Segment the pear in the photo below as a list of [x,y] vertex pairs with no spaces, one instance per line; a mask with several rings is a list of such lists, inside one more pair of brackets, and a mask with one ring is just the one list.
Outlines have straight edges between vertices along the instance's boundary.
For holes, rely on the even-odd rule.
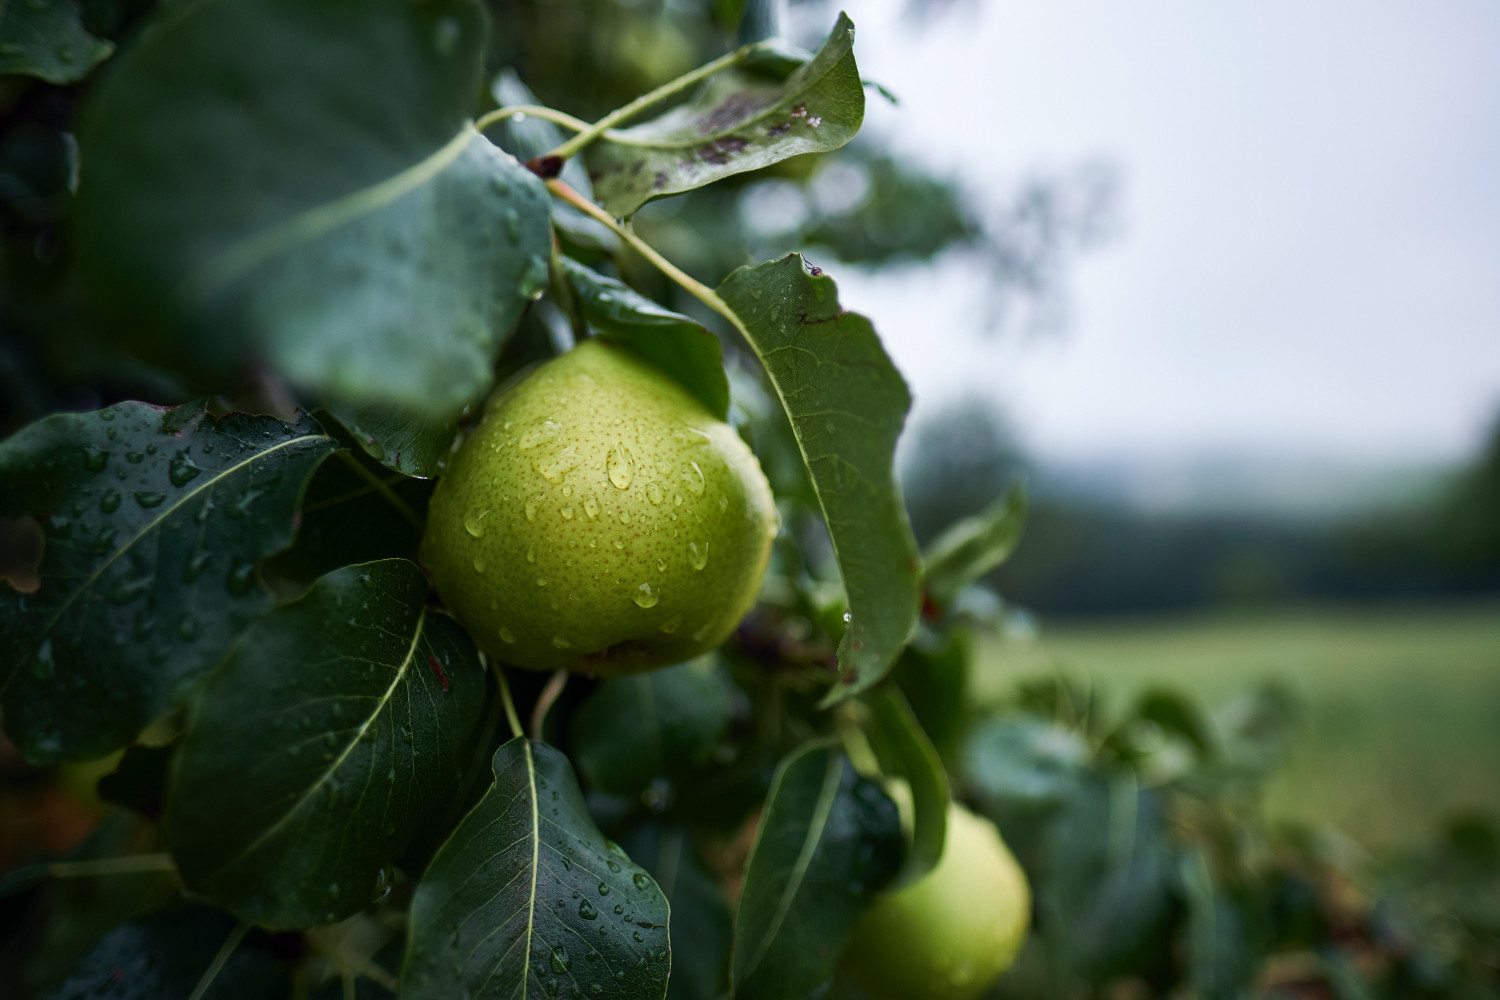
[[985,993],[1014,961],[1029,928],[1031,901],[1027,878],[992,823],[955,803],[950,806],[944,850],[936,867],[917,882],[877,899],[858,921],[841,960],[840,971],[875,1000],[970,1000]]
[[421,555],[445,604],[486,651],[503,663],[536,670],[563,669],[609,676],[683,662],[723,643],[753,604],[764,577],[779,520],[768,483],[753,453],[733,430],[672,378],[613,343],[592,337],[498,393],[451,461],[431,500]]

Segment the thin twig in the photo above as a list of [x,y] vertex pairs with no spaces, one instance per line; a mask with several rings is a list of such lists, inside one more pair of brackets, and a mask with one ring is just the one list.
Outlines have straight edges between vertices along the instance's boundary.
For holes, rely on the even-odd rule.
[[556,670],[549,679],[539,696],[530,718],[530,732],[532,740],[543,741],[543,723],[548,712],[564,688],[569,674],[564,670]]
[[590,128],[588,123],[562,112],[548,107],[536,105],[515,105],[500,108],[489,112],[479,118],[475,123],[475,129],[481,132],[504,119],[519,115],[539,118],[562,126],[577,132],[582,132]]
[[392,505],[397,512],[419,530],[424,529],[423,521],[407,503],[401,498],[383,481],[367,469],[348,450],[335,453],[349,465]]
[[58,878],[83,877],[146,872],[176,872],[176,866],[170,854],[159,853],[155,854],[143,854],[70,862],[55,862],[45,865],[44,870],[48,876]]
[[521,739],[524,735],[505,674],[502,666],[497,661],[494,665],[494,672],[503,702],[506,717],[513,737]]
[[200,1000],[210,987],[249,929],[250,925],[243,921],[238,923],[224,943],[190,995],[189,1000]]

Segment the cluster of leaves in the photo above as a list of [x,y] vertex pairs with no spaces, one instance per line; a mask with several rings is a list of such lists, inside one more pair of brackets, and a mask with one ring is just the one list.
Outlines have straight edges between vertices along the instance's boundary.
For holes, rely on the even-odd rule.
[[[1010,711],[975,719],[965,696],[976,630],[1002,625],[1006,608],[974,584],[1016,546],[1026,502],[1014,491],[916,551],[891,465],[910,397],[865,317],[841,309],[833,282],[795,254],[744,268],[712,257],[680,272],[616,219],[668,194],[763,181],[790,157],[840,148],[860,128],[865,98],[845,17],[816,54],[755,42],[680,77],[590,124],[534,102],[514,18],[550,18],[556,4],[486,11],[471,0],[311,5],[295,0],[202,0],[193,4],[121,5],[109,27],[74,2],[0,7],[1,71],[82,85],[77,137],[38,188],[6,259],[7,311],[28,329],[56,323],[57,338],[6,354],[10,371],[78,349],[145,396],[44,416],[0,443],[0,515],[35,557],[6,561],[0,592],[0,699],[7,736],[35,767],[107,757],[97,793],[113,810],[78,852],[7,877],[20,933],[0,985],[58,996],[446,996],[515,990],[540,996],[785,998],[850,991],[835,971],[851,926],[877,893],[922,877],[941,855],[950,783],[999,822],[1038,885],[1037,936],[1001,995],[1063,995],[1129,978],[1232,994],[1274,947],[1253,936],[1257,879],[1233,843],[1240,816],[1194,783],[1259,759],[1260,714],[1229,732],[1246,747],[1217,755],[1190,707],[1164,695],[1107,730],[1070,688],[1023,689]],[[609,335],[736,421],[771,477],[785,520],[762,601],[731,641],[710,657],[645,675],[557,687],[486,662],[465,630],[434,604],[414,554],[433,477],[494,385],[586,335]],[[662,279],[722,318],[723,338],[655,300]],[[926,254],[973,231],[957,210],[933,213],[947,233],[901,237]],[[900,169],[871,158],[872,191],[901,212]],[[862,234],[826,218],[827,240],[858,248]],[[1178,829],[1194,796],[1207,804],[1192,829]],[[888,792],[897,780],[911,793],[905,816]],[[602,113],[604,89],[573,106]]]

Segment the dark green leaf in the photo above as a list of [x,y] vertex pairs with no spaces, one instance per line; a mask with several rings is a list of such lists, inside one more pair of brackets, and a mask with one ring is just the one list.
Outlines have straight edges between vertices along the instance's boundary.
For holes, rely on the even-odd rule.
[[791,254],[780,260],[735,270],[722,282],[718,293],[740,319],[749,342],[760,357],[789,416],[824,512],[846,591],[851,618],[839,648],[839,679],[824,703],[834,702],[869,687],[885,677],[916,626],[919,604],[918,556],[893,473],[894,448],[910,404],[910,394],[866,317],[841,310],[833,280],[809,273],[800,255]]
[[1084,778],[1090,754],[1088,744],[1073,730],[1030,714],[990,717],[976,725],[965,740],[961,756],[965,780],[969,790],[991,816],[1003,821],[1014,814],[1048,810],[1063,805]]
[[814,742],[786,758],[777,770],[746,869],[737,912],[732,974],[736,1000],[786,1000],[803,997],[831,975],[856,920],[875,895],[888,884],[900,866],[903,846],[898,809],[877,784],[859,776],[835,742]]
[[728,416],[729,387],[723,364],[722,349],[718,339],[693,320],[662,307],[616,280],[602,275],[568,258],[562,258],[567,277],[581,304],[588,323],[597,332],[668,374],[697,398],[721,421]]
[[405,560],[394,559],[346,567],[321,578],[304,597],[282,606],[250,628],[200,692],[172,768],[165,829],[186,888],[263,927],[294,928],[332,922],[358,912],[389,887],[384,867],[396,861],[427,814],[443,809],[456,793],[484,703],[486,674],[467,632],[426,604],[428,585],[421,571]]
[[616,216],[627,216],[651,199],[697,188],[737,173],[757,169],[798,154],[830,151],[846,144],[857,132],[863,120],[865,95],[853,54],[854,26],[843,14],[818,54],[783,80],[743,71],[728,71],[712,76],[693,99],[648,122],[608,133],[584,151],[598,202]]
[[12,0],[0,4],[0,75],[15,74],[29,75],[54,84],[68,84],[82,79],[97,64],[110,55],[114,48],[111,42],[93,36],[82,25],[77,0]]
[[53,415],[26,428],[0,445],[0,510],[34,515],[45,524],[46,540],[39,590],[28,595],[0,586],[0,684],[8,734],[34,762],[95,758],[131,742],[192,681],[214,663],[247,623],[270,608],[271,595],[255,584],[255,563],[291,543],[293,516],[307,479],[337,443],[308,418],[292,425],[268,417],[234,414],[214,421],[197,402],[169,410],[127,401],[93,413]]
[[493,757],[495,783],[443,846],[426,871],[414,897],[401,994],[404,1000],[482,995],[491,987],[515,996],[582,996],[621,1000],[658,1000],[665,996],[670,966],[667,899],[649,875],[600,833],[589,816],[567,757],[548,745],[519,738],[504,744]]
[[441,462],[450,452],[458,431],[461,411],[451,411],[432,416],[413,408],[381,402],[358,404],[331,401],[327,408],[349,432],[363,450],[387,467],[408,476],[433,478],[442,470]]
[[400,476],[365,456],[347,451],[322,464],[309,482],[300,511],[300,523],[294,545],[269,561],[267,570],[294,581],[309,582],[342,566],[384,558],[413,556],[417,549],[433,482]]
[[687,664],[604,681],[580,707],[572,723],[574,754],[579,770],[592,787],[614,795],[637,796],[657,778],[672,780],[712,763],[712,755],[727,733],[732,709],[730,684],[712,655]]
[[[48,1000],[156,1000],[190,996],[236,929],[233,919],[205,907],[184,907],[110,929],[61,985],[45,995]],[[254,931],[238,943],[201,997],[205,1000],[254,1000],[287,995],[290,988],[290,964],[277,958],[266,935]]]
[[959,593],[1005,561],[1019,542],[1026,517],[1028,502],[1024,487],[1017,482],[1005,496],[981,512],[955,523],[930,545],[924,555],[926,596],[940,608],[945,608]]
[[1202,850],[1197,850],[1179,859],[1179,875],[1187,901],[1189,916],[1189,953],[1190,973],[1195,995],[1203,1000],[1235,1000],[1248,996],[1255,975],[1257,957],[1251,941],[1244,908],[1215,882],[1208,859]]
[[913,643],[903,652],[892,673],[892,679],[899,685],[918,721],[944,760],[953,760],[966,718],[969,665],[973,654],[973,637],[969,629],[948,627],[940,631],[920,631]]
[[728,994],[728,975],[732,930],[729,902],[722,886],[705,871],[693,849],[691,836],[682,828],[645,823],[631,832],[623,846],[650,872],[670,904],[670,931],[673,948],[673,964],[666,1000],[715,1000]]
[[1155,689],[1144,692],[1137,704],[1135,712],[1137,720],[1153,723],[1162,730],[1180,737],[1201,754],[1212,754],[1214,739],[1210,722],[1195,701],[1181,693],[1166,689]]
[[884,773],[905,780],[911,792],[914,822],[911,842],[900,870],[892,882],[892,888],[915,882],[932,870],[941,858],[945,839],[949,801],[949,783],[938,753],[918,722],[898,687],[886,685],[871,694],[867,700],[872,716],[869,736]]
[[[205,0],[170,6],[115,66],[86,110],[79,134],[83,165],[77,214],[79,262],[96,301],[142,329],[151,346],[180,366],[218,375],[245,361],[267,358],[288,378],[346,407],[382,404],[398,415],[355,420],[368,434],[401,433],[415,421],[423,440],[489,388],[493,360],[528,299],[545,287],[549,202],[541,181],[474,131],[468,120],[478,80],[483,11],[473,0],[375,0],[361,4],[309,4],[296,0]],[[382,443],[377,454],[392,453],[403,445]]]

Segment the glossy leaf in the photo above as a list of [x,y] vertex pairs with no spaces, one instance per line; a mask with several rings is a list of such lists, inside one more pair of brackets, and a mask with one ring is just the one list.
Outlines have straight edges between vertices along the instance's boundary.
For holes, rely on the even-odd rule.
[[691,833],[683,828],[649,823],[636,827],[624,840],[625,849],[653,876],[670,905],[669,930],[673,947],[673,962],[666,1000],[717,1000],[727,994],[732,931],[729,901],[721,884],[706,872],[694,850]]
[[[200,996],[194,992],[227,940],[237,932],[234,921],[219,911],[191,905],[151,916],[110,929],[62,983],[45,995],[47,1000],[157,1000],[168,997]],[[291,988],[291,963],[277,956],[267,935],[253,931],[235,947],[200,998],[204,1000],[259,1000],[264,997],[286,995]]]
[[975,725],[964,742],[962,753],[963,772],[969,789],[990,815],[1003,819],[1013,814],[1052,809],[1065,803],[1084,779],[1090,756],[1088,744],[1076,731],[1031,714],[992,716]]
[[[207,0],[168,8],[118,61],[85,110],[80,131],[82,167],[77,210],[79,260],[94,300],[143,332],[149,347],[178,366],[217,377],[248,361],[267,359],[290,380],[346,408],[378,404],[392,411],[377,421],[364,410],[352,421],[379,441],[415,423],[447,421],[489,389],[493,360],[528,300],[544,287],[550,236],[548,199],[539,179],[474,131],[468,120],[479,77],[484,12],[474,0],[376,0],[362,4],[308,4],[297,0]],[[391,441],[374,453],[413,452]]]
[[824,513],[846,592],[851,616],[839,648],[839,678],[824,703],[835,702],[874,685],[887,674],[916,627],[919,603],[919,559],[893,472],[894,449],[911,402],[908,390],[866,317],[841,310],[832,278],[809,273],[800,255],[791,254],[782,259],[736,270],[719,286],[719,294],[739,318],[789,417]]
[[249,629],[201,691],[172,766],[165,829],[186,888],[263,927],[294,928],[332,922],[358,912],[389,887],[387,872],[427,814],[444,808],[457,792],[484,701],[485,672],[467,632],[427,605],[427,580],[412,562],[396,559],[345,567],[320,579],[304,597],[281,607]]
[[949,527],[923,554],[925,583],[928,599],[940,608],[945,608],[965,589],[1005,561],[1020,541],[1029,505],[1024,487],[1018,482],[1000,499],[980,513],[961,520]]
[[876,893],[888,885],[900,866],[903,847],[898,808],[874,782],[859,776],[835,742],[810,743],[784,760],[776,772],[746,869],[736,916],[732,977],[736,1000],[778,1000],[804,996],[831,976],[854,924]]
[[853,54],[854,26],[842,13],[820,52],[785,79],[744,70],[728,70],[711,77],[692,99],[647,122],[608,133],[584,151],[597,200],[615,216],[627,216],[651,199],[691,190],[738,173],[761,168],[797,154],[829,151],[845,145],[858,131],[864,117],[864,92]]
[[893,888],[913,883],[931,871],[941,858],[945,841],[950,792],[947,776],[937,751],[921,727],[899,688],[887,684],[871,694],[867,701],[872,717],[868,733],[884,774],[904,779],[911,793],[913,812],[912,837],[903,863],[892,883]]
[[198,402],[169,410],[130,401],[88,413],[54,415],[29,426],[0,445],[0,511],[33,515],[46,526],[40,589],[27,595],[0,585],[0,694],[8,734],[33,762],[94,758],[132,742],[138,732],[169,707],[185,686],[214,664],[234,637],[271,606],[271,596],[254,581],[257,561],[289,545],[299,497],[315,467],[338,445],[309,418],[294,424],[238,413],[215,421]]
[[974,638],[970,629],[947,627],[936,631],[920,630],[911,645],[904,650],[891,676],[900,687],[921,726],[945,761],[955,758],[969,709],[969,667],[974,655]]
[[708,410],[722,421],[728,415],[729,383],[724,370],[721,343],[699,323],[666,309],[620,282],[600,274],[568,258],[563,258],[564,270],[592,329],[668,374],[704,404]]
[[442,471],[442,462],[450,453],[458,432],[461,410],[443,412],[436,415],[428,415],[416,409],[382,402],[359,404],[333,400],[328,403],[329,412],[344,426],[361,449],[385,466],[407,476],[433,478]]
[[658,1000],[665,996],[670,966],[667,900],[650,875],[601,834],[590,817],[567,757],[545,744],[517,737],[498,748],[493,760],[495,784],[466,816],[430,864],[414,895],[401,995],[406,1000],[482,995],[498,989],[506,996],[582,996],[621,1000]]
[[732,713],[732,688],[712,655],[690,663],[604,681],[581,705],[572,723],[575,761],[590,786],[610,794],[637,796],[657,778],[672,780],[711,763],[713,753],[726,736]]
[[77,0],[13,0],[0,4],[0,75],[19,74],[32,76],[53,84],[68,84],[83,79],[95,65],[109,56],[115,47],[112,42],[91,35],[82,24]]

